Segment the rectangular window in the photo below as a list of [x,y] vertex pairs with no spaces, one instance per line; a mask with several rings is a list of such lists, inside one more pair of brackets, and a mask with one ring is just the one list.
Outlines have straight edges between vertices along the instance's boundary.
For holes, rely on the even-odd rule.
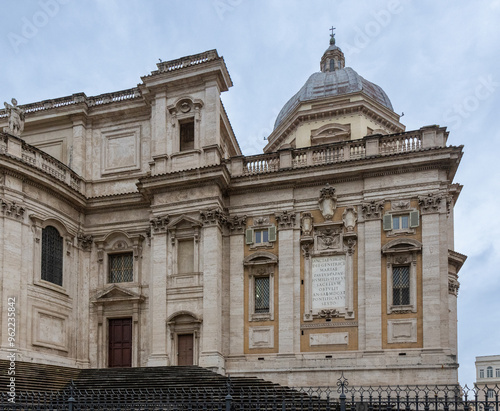
[[189,121],[184,121],[179,124],[180,128],[180,151],[190,150],[194,149],[194,120],[187,120]]
[[479,373],[479,377],[482,378],[484,378],[484,369],[480,369]]
[[487,395],[489,399],[493,399],[494,397],[494,391],[492,389],[488,389]]
[[109,254],[108,259],[109,265],[108,282],[110,283],[133,282],[133,252],[126,252],[128,253],[113,254]]
[[260,243],[265,243],[269,242],[269,238],[268,231],[267,229],[263,230],[255,230],[255,243],[259,244]]
[[393,216],[393,228],[394,230],[407,229],[409,228],[409,215],[401,215],[399,216]]
[[255,313],[268,313],[270,306],[269,301],[270,303],[270,277],[255,277]]
[[47,226],[42,231],[41,279],[57,285],[62,286],[63,275],[63,239],[56,228],[52,226]]
[[499,378],[500,376],[500,369],[497,368],[495,372],[496,377]]
[[410,266],[397,266],[393,268],[393,305],[410,305]]
[[178,273],[194,273],[194,241],[192,238],[185,240],[178,240],[178,246],[177,259]]

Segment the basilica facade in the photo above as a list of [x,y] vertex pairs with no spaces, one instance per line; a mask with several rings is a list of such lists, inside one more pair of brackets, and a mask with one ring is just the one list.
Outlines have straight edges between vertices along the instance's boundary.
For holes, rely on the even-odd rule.
[[219,96],[233,85],[223,59],[215,50],[156,64],[158,69],[143,77],[136,88],[89,97],[82,93],[25,105],[9,104],[0,113],[0,222],[1,355],[5,358],[13,343],[8,331],[8,301],[15,302],[17,360],[84,368],[197,365],[225,374],[256,376],[293,386],[334,385],[342,370],[352,384],[457,384],[457,310],[458,272],[466,257],[454,250],[453,209],[462,187],[452,181],[462,156],[462,147],[447,146],[447,128],[431,125],[407,132],[384,90],[345,65],[345,57],[333,38],[320,61],[320,72],[314,73],[282,109],[262,155],[243,156]]

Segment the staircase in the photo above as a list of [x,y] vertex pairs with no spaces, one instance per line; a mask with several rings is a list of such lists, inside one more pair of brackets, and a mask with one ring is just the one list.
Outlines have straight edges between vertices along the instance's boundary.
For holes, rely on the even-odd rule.
[[[75,399],[75,410],[84,405],[90,409],[101,407],[112,409],[119,406],[140,405],[142,409],[156,409],[160,406],[166,409],[219,410],[226,407],[228,399],[233,409],[254,408],[262,410],[281,409],[284,402],[287,408],[334,409],[336,404],[332,403],[327,408],[325,402],[315,397],[291,388],[282,386],[254,377],[243,377],[229,378],[197,366],[119,368],[93,369],[78,369],[31,363],[16,362],[16,382],[17,404],[21,400],[28,404],[33,396],[42,404],[65,408],[70,397]],[[8,362],[0,359],[0,386],[5,387],[9,385]],[[7,399],[2,388],[1,393],[2,404]],[[38,393],[25,393],[20,391],[35,391]]]

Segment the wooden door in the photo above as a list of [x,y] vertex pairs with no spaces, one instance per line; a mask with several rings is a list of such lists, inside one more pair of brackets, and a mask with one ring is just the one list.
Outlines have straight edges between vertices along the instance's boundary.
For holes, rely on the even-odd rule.
[[109,367],[131,367],[132,357],[132,318],[127,318],[123,319],[109,319],[109,352],[108,356],[109,360],[108,363]]
[[178,336],[178,365],[181,366],[193,365],[193,346],[194,341],[193,334],[183,334]]

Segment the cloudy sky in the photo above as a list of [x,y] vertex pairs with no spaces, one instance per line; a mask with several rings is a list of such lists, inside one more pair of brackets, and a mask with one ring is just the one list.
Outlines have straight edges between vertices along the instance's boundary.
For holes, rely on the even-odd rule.
[[465,154],[455,181],[465,185],[456,207],[456,250],[467,255],[468,259],[460,274],[459,311],[459,342],[460,382],[469,384],[475,380],[474,356],[500,354],[500,220],[496,213],[500,189],[498,166],[500,159],[500,52],[500,0],[309,0],[141,0],[2,0],[0,19],[0,101],[8,101],[14,96],[22,104],[84,92],[88,96],[135,87],[142,76],[155,69],[159,59],[169,60],[215,48],[223,55],[235,86],[223,95],[223,101],[244,154],[260,153],[278,112],[285,103],[319,67],[319,61],[328,44],[330,26],[336,27],[337,45],[345,51],[347,65],[369,80],[383,87],[408,130],[431,124],[447,126],[450,133],[448,144],[465,146]]

